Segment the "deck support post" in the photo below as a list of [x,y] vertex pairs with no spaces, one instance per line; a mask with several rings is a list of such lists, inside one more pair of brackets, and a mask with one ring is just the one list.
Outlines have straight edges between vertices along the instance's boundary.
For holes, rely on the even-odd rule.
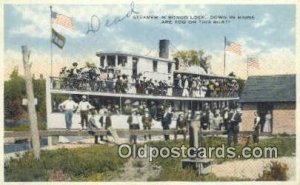
[[59,142],[59,136],[48,136],[48,146],[50,146],[57,145]]

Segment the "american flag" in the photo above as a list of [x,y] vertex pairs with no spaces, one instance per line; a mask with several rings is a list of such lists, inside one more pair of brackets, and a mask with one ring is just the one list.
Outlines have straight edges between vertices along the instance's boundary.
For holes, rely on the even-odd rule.
[[230,51],[238,55],[241,55],[241,45],[237,43],[228,41],[226,41],[226,51]]
[[250,67],[256,68],[259,69],[259,61],[257,56],[248,56],[247,59],[247,66]]
[[70,17],[60,14],[57,13],[52,11],[51,14],[52,23],[57,24],[58,24],[67,28],[72,29],[73,29],[72,19]]

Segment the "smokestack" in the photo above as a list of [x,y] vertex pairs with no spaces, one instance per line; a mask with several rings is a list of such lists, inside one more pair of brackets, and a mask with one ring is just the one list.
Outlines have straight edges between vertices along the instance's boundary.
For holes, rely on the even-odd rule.
[[162,58],[168,59],[169,57],[169,45],[170,41],[165,39],[161,40],[159,42],[159,57]]

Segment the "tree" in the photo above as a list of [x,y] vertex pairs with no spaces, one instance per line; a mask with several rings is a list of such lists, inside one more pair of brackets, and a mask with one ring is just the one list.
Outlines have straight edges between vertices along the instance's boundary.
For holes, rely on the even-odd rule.
[[25,80],[21,77],[20,77],[18,73],[18,69],[14,69],[10,75],[10,79],[9,81],[5,81],[4,86],[4,96],[5,118],[14,119],[14,120],[18,120],[24,117],[25,112],[22,106],[22,100],[25,96]]
[[37,103],[36,108],[38,116],[38,120],[45,121],[46,121],[46,87],[46,83],[45,79],[36,79],[34,80],[33,81],[34,97],[37,98],[38,102],[38,105]]
[[24,71],[25,75],[24,74],[26,87],[26,92],[28,103],[27,107],[28,111],[28,115],[30,123],[31,139],[32,139],[33,151],[34,156],[36,159],[40,159],[40,144],[38,126],[36,111],[36,108],[34,102],[34,97],[32,80],[31,69],[32,64],[33,63],[29,62],[30,54],[31,53],[25,44],[25,46],[20,47],[22,48],[23,60]]
[[[27,113],[25,110],[24,106],[22,104],[22,99],[27,97],[26,96],[25,81],[22,76],[20,76],[17,68],[11,72],[9,80],[5,81],[4,84],[4,102],[5,112],[4,110],[5,119],[21,120],[26,118],[27,117]],[[38,103],[36,107],[38,115],[38,120],[42,121],[46,121],[46,88],[46,84],[45,79],[33,79],[34,97],[38,99]]]
[[202,50],[197,51],[195,50],[182,50],[184,51],[179,51],[174,54],[173,55],[174,58],[176,58],[180,59],[180,63],[181,61],[183,65],[189,65],[187,66],[194,65],[198,65],[203,68],[206,72],[207,73],[210,66],[208,62],[208,60],[212,57],[210,56],[205,56],[204,51]]
[[95,65],[95,63],[87,61],[86,60],[85,67],[90,68],[94,67]]

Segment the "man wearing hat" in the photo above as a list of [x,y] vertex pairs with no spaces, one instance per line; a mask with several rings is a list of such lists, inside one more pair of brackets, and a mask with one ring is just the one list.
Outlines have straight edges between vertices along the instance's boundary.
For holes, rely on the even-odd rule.
[[175,137],[175,142],[177,139],[177,134],[182,134],[184,138],[184,140],[186,140],[186,136],[189,125],[187,123],[186,119],[184,118],[184,114],[181,112],[179,115],[178,119],[177,120],[176,126]]
[[119,105],[115,105],[113,108],[113,112],[112,110],[113,114],[119,115],[120,114],[120,110],[119,112],[120,108]]
[[[89,133],[93,135],[95,134],[95,130],[98,129],[97,124],[96,126],[96,121],[95,117],[96,113],[95,109],[92,109],[91,112],[91,116],[88,121],[88,125]],[[98,143],[98,136],[95,136],[95,143]]]
[[185,74],[183,77],[183,83],[182,81],[183,86],[183,90],[182,95],[184,97],[189,97],[190,96],[189,91],[189,81],[186,76]]
[[75,62],[72,64],[73,68],[71,69],[71,73],[72,77],[77,77],[79,72],[79,69],[77,68],[78,64],[79,63]]
[[84,94],[82,97],[82,101],[80,101],[78,108],[79,106],[79,108],[81,120],[81,123],[82,129],[86,129],[88,122],[88,114],[89,110],[94,108],[94,106],[93,106],[86,100],[86,96]]
[[140,102],[136,101],[132,103],[132,105],[134,108],[138,108],[139,107],[139,103]]
[[[129,130],[139,130],[140,128],[140,124],[139,124],[140,122],[139,117],[137,113],[137,109],[135,108],[132,109],[132,114],[128,117],[127,122],[129,125]],[[129,140],[131,144],[133,142],[135,145],[137,142],[137,135],[130,134],[130,138]]]
[[228,146],[231,146],[232,139],[233,137],[233,141],[234,145],[237,145],[238,141],[239,125],[240,122],[242,121],[241,116],[241,110],[242,109],[238,108],[234,110],[232,115],[229,116],[229,123],[227,133],[227,142]]
[[115,85],[115,91],[116,93],[120,93],[122,88],[122,79],[121,75],[118,75],[117,78]]
[[157,113],[157,106],[156,106],[154,101],[151,101],[150,112],[150,114],[153,120],[154,118],[156,121]]
[[59,105],[59,108],[65,111],[65,115],[66,129],[69,130],[70,130],[70,129],[72,125],[73,110],[74,111],[76,111],[77,107],[78,109],[78,104],[73,101],[71,96],[68,96],[70,97]]
[[206,97],[207,89],[207,83],[204,81],[201,82],[200,93],[200,97]]
[[135,84],[136,90],[137,95],[138,94],[142,94],[143,90],[142,89],[142,79],[141,75],[138,75],[138,78],[137,76]]
[[126,75],[122,75],[122,82],[121,89],[121,93],[127,93],[129,91],[128,80],[128,79]]
[[148,95],[149,94],[153,94],[154,92],[155,86],[154,88],[154,83],[152,82],[152,78],[150,78],[150,79],[147,83],[145,87],[147,88]]
[[173,89],[173,83],[171,77],[172,76],[168,76],[167,87],[167,96],[172,96],[172,95],[173,91],[172,93]]
[[238,97],[239,85],[236,80],[233,80],[233,95],[234,97]]
[[253,134],[253,142],[255,143],[259,143],[259,137],[261,124],[260,123],[261,118],[260,117],[258,113],[258,112],[255,111],[254,114],[255,118],[254,119],[253,131],[254,129]]
[[220,110],[218,109],[216,109],[215,112],[215,114],[213,118],[212,127],[214,130],[219,130],[221,125],[223,124],[223,119],[220,114]]
[[[144,129],[145,130],[151,130],[152,121],[152,117],[150,116],[148,108],[147,108],[143,111],[145,112],[143,116],[142,117],[142,121]],[[151,140],[151,136],[149,133],[148,138],[149,136],[149,140]],[[147,140],[147,135],[144,136],[145,140]]]
[[97,125],[96,124],[96,119],[95,118],[96,112],[93,108],[91,111],[91,117],[89,119],[88,123],[88,127],[90,131],[94,131],[94,129],[98,129]]
[[106,81],[108,77],[107,78],[108,75],[105,69],[101,69],[100,72],[101,70],[100,77],[100,91],[102,91],[102,92],[107,90],[106,87],[107,89],[106,85]]
[[225,130],[227,130],[229,121],[229,111],[228,107],[225,107],[222,114],[223,116],[223,126]]
[[182,94],[182,87],[183,89],[182,84],[181,75],[179,74],[178,73],[174,81],[175,89],[175,96],[181,96]]
[[[201,119],[201,111],[195,111],[193,120],[189,126],[189,143],[190,147],[195,147],[197,148],[201,146],[199,145],[203,146],[203,138],[200,132],[201,132],[201,127],[200,123]],[[199,143],[199,138],[200,138],[200,142]],[[199,136],[200,133],[200,137]]]
[[209,124],[209,114],[208,116],[209,112],[210,111],[203,111],[200,119],[201,127],[204,131],[205,130],[209,129],[210,125]]
[[186,111],[186,115],[185,116],[187,121],[190,122],[191,122],[192,118],[192,111],[190,109]]
[[[168,108],[164,108],[163,110],[162,108],[162,114],[161,123],[164,131],[165,130],[169,130],[169,125],[171,124],[172,120],[172,113],[170,112],[168,112]],[[167,135],[164,135],[165,140],[169,140],[169,135],[165,134]]]
[[[101,125],[101,127],[104,127],[106,131],[107,130],[112,126],[112,123],[110,115],[108,111],[106,110],[104,110],[104,115],[100,117],[99,121]],[[101,140],[102,142],[103,140],[103,136],[100,136]],[[108,135],[111,133],[108,131],[107,134]]]

